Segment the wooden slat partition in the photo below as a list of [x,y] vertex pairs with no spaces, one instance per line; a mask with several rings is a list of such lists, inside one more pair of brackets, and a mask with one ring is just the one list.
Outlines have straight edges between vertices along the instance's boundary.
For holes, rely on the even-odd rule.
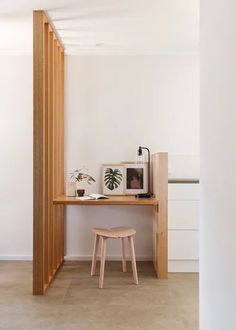
[[64,193],[64,52],[62,44],[60,42],[47,17],[43,11],[34,11],[33,15],[34,27],[34,127],[34,209],[33,213],[34,221],[33,250],[33,294],[40,295],[44,293],[63,261],[64,257],[64,205],[53,205],[53,198]]
[[158,207],[158,211],[154,209],[153,222],[153,262],[156,273],[158,278],[162,278],[164,279],[168,277],[168,153],[162,153],[152,154],[153,188],[153,194],[157,197],[159,202]]

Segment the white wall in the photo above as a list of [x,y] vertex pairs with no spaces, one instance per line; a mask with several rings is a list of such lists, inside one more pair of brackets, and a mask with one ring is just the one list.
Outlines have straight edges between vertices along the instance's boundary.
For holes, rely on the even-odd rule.
[[32,108],[32,56],[20,56],[16,54],[15,56],[0,56],[0,168],[1,172],[0,177],[0,259],[25,258],[32,256],[32,192],[33,188],[32,171],[32,119],[33,115]]
[[236,164],[236,136],[235,132],[236,114],[236,94],[235,90],[236,72],[235,66],[236,50],[236,41],[235,37],[236,25],[236,5],[235,0],[201,0],[201,7],[201,131],[201,229],[201,246],[200,261],[201,265],[200,298],[200,320],[201,330],[220,330],[224,329],[231,330],[236,329],[235,307],[236,287],[236,221],[235,196],[236,178],[235,174]]
[[[172,153],[198,154],[199,140],[198,55],[164,55],[162,56],[90,56],[85,57],[71,56],[66,56],[66,75],[65,79],[66,93],[65,103],[66,135],[65,143],[66,147],[66,167],[67,173],[79,167],[86,166],[99,182],[89,188],[87,192],[94,192],[100,189],[100,169],[102,163],[117,162],[128,160],[135,160],[137,147],[141,145],[148,145],[152,152],[163,151],[168,151]],[[91,255],[93,243],[92,226],[103,226],[130,225],[137,229],[136,242],[136,252],[138,257],[144,259],[150,259],[152,254],[152,242],[151,238],[152,224],[150,220],[151,210],[143,208],[122,207],[69,207],[67,211],[67,256],[87,257]],[[120,255],[118,242],[111,242],[107,254],[113,257]]]

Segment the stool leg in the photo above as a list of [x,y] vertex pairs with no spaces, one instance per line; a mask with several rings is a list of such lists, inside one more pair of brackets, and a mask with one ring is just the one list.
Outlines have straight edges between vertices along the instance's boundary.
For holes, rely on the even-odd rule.
[[122,256],[122,266],[123,272],[126,272],[126,266],[125,251],[125,242],[123,237],[121,238],[120,239],[121,246]]
[[91,275],[92,277],[95,273],[96,269],[96,263],[98,248],[100,236],[96,234],[95,235],[94,245],[93,254],[92,262],[91,271]]
[[103,237],[102,238],[101,251],[101,255],[100,270],[99,287],[99,288],[103,288],[104,276],[105,261],[106,251],[106,241],[107,239]]
[[132,236],[128,237],[128,239],[130,248],[131,260],[133,275],[134,280],[135,284],[138,284],[138,278],[136,265],[135,252],[134,247],[133,236]]

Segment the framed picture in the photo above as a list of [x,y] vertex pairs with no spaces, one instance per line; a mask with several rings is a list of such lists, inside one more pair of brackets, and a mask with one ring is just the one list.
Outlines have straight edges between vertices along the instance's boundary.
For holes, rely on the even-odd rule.
[[133,162],[127,162],[129,163],[124,163],[124,179],[125,177],[124,184],[124,193],[133,195],[143,193],[147,193],[148,189],[148,165],[147,163],[141,164],[137,164]]
[[102,167],[102,186],[103,194],[108,195],[123,195],[124,193],[124,166],[121,164],[103,164]]

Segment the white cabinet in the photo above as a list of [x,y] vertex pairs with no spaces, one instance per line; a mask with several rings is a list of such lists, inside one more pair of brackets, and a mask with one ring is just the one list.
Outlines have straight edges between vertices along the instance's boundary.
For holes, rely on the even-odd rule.
[[168,202],[168,212],[169,230],[198,230],[199,226],[199,200],[185,201],[180,200],[180,201],[175,200],[175,201],[172,200]]
[[198,270],[199,248],[199,183],[170,183],[168,186],[168,208],[169,230],[169,271],[189,271],[189,272]]
[[169,260],[198,260],[199,256],[198,249],[198,231],[187,231],[181,230],[183,231],[169,231]]
[[180,201],[184,201],[199,200],[199,184],[193,183],[181,183],[175,184],[177,183],[172,183],[168,185],[168,200],[171,201],[176,201],[174,200]]

